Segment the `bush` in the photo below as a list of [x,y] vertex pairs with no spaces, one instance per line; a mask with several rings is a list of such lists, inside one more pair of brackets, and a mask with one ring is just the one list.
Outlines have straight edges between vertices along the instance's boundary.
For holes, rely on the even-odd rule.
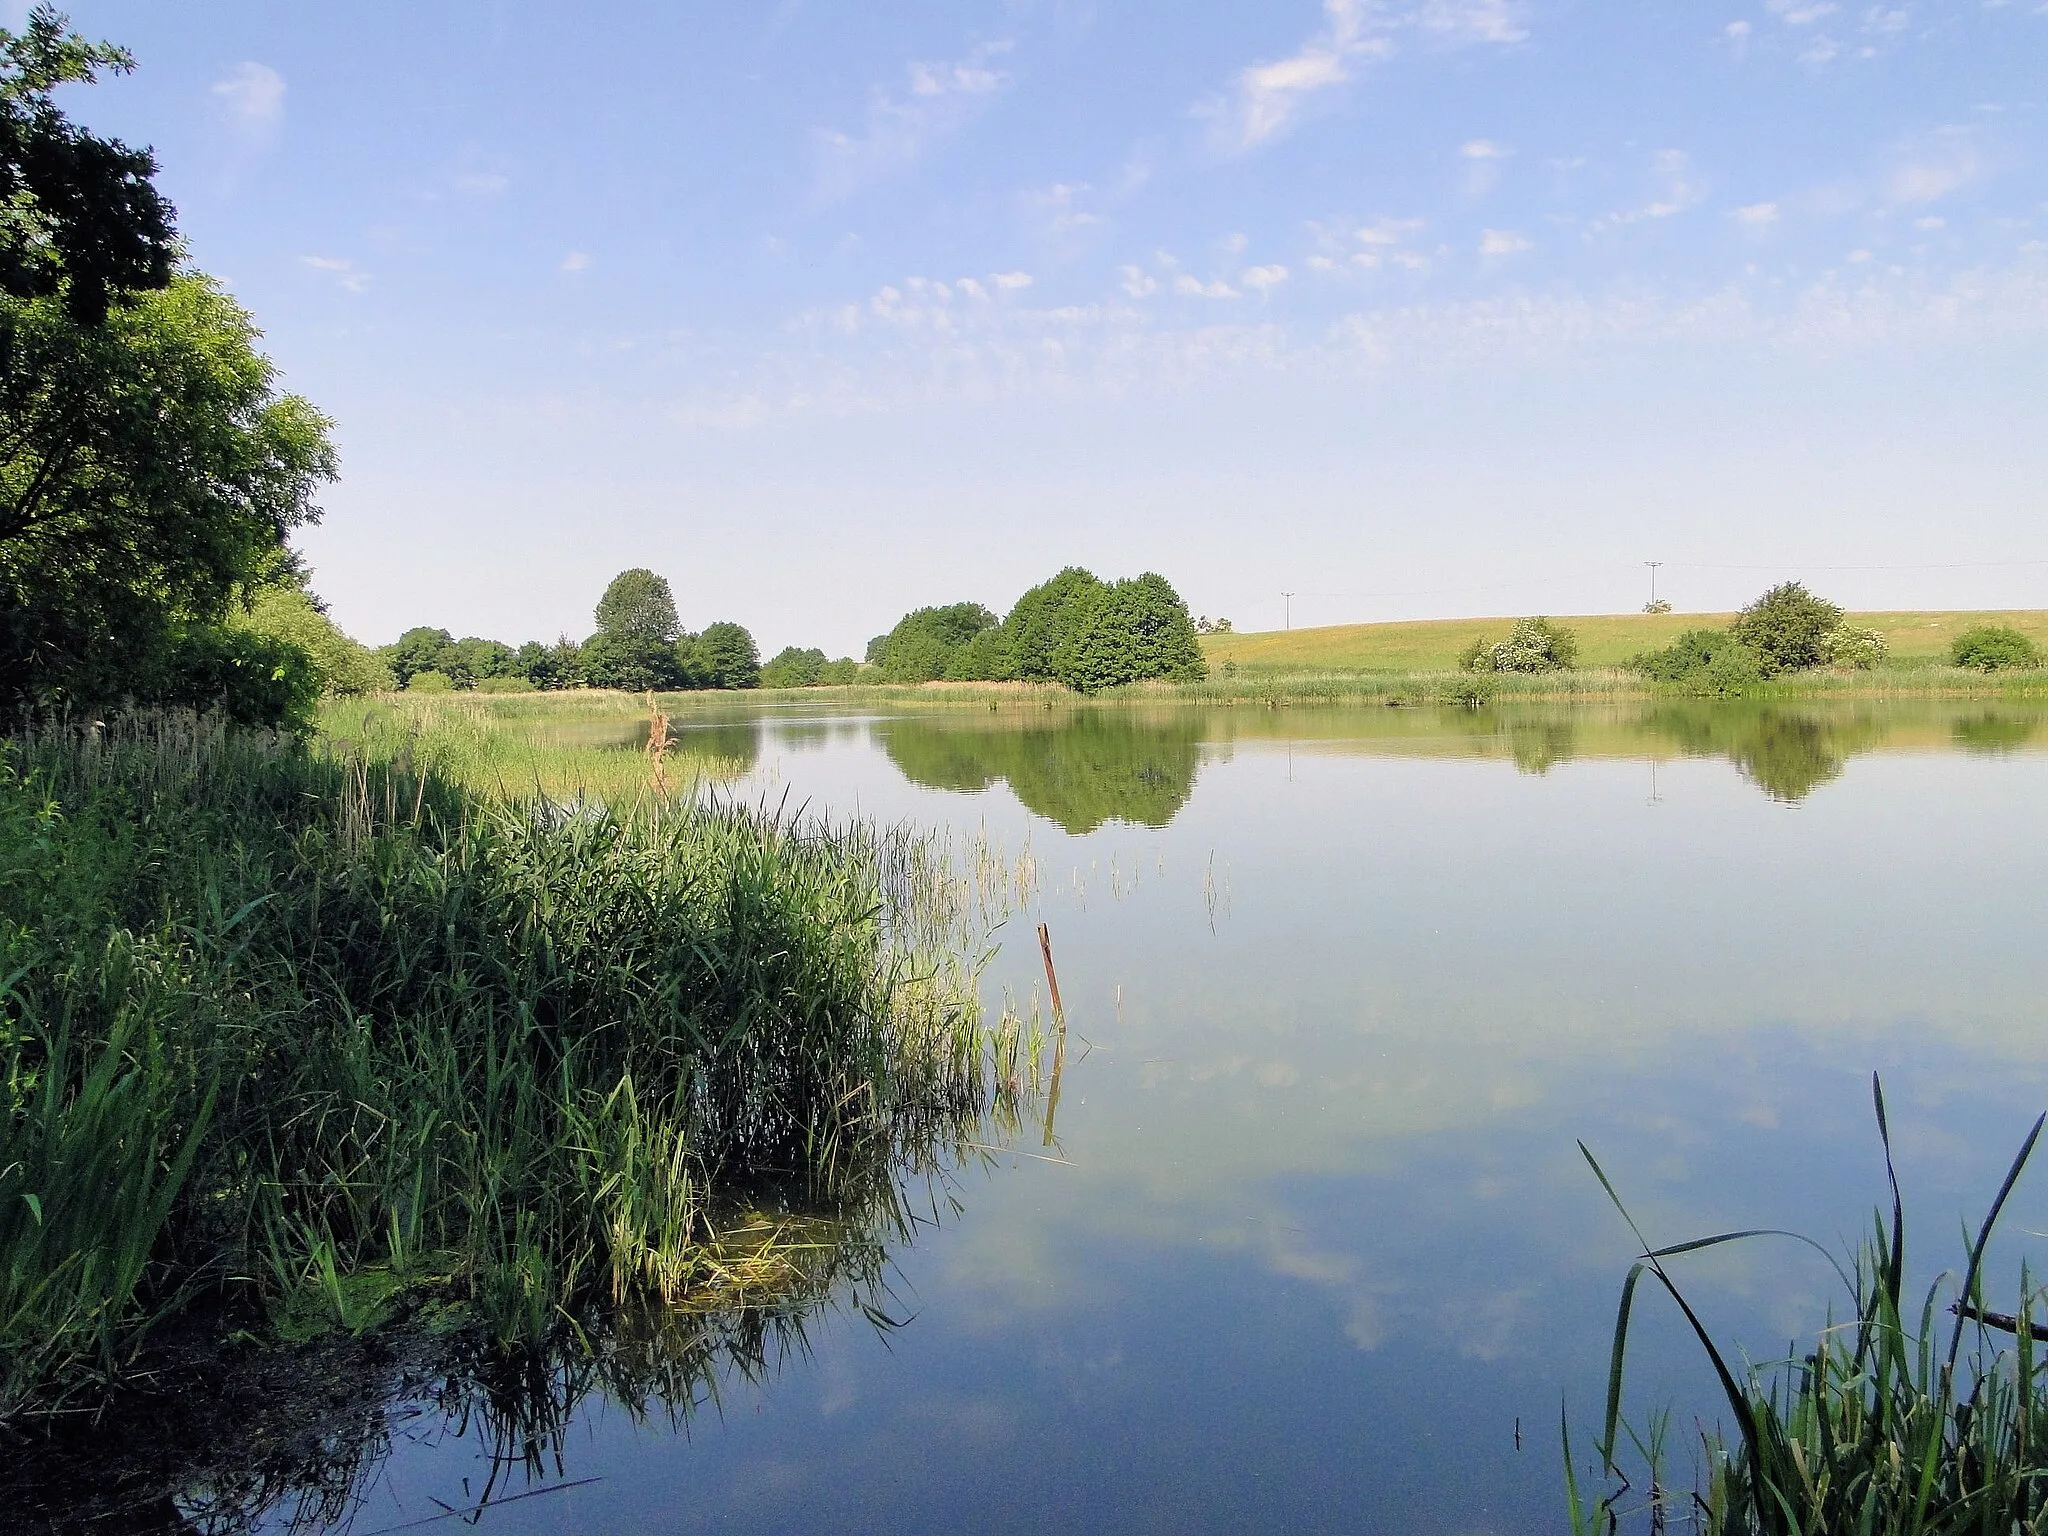
[[1732,636],[1755,652],[1765,677],[1784,671],[1803,670],[1828,663],[1827,637],[1842,625],[1843,609],[1811,594],[1796,580],[1772,588],[1744,609],[1732,627]]
[[454,691],[455,684],[448,674],[434,669],[428,669],[414,673],[406,685],[405,691],[424,693],[445,693]]
[[819,686],[840,686],[853,684],[861,679],[862,664],[851,658],[840,658],[826,663],[820,670],[816,681]]
[[216,715],[238,724],[298,730],[308,726],[321,691],[321,677],[310,655],[289,641],[236,630],[199,627],[179,636],[147,696],[161,704]]
[[481,679],[475,687],[478,693],[496,694],[521,693],[534,690],[530,679],[516,674],[501,674]]
[[1823,638],[1822,650],[1825,661],[1831,666],[1854,670],[1872,670],[1882,664],[1888,652],[1888,645],[1881,633],[1871,628],[1839,625]]
[[1460,669],[1469,672],[1507,672],[1530,673],[1570,669],[1577,661],[1577,644],[1574,632],[1542,616],[1518,620],[1506,640],[1489,645],[1484,639],[1475,640],[1460,657]]
[[1951,663],[1956,666],[1988,672],[2010,668],[2029,668],[2041,665],[2042,659],[2039,648],[2021,631],[2005,625],[1979,625],[1959,634],[1951,645]]
[[1636,655],[1628,665],[1654,681],[1672,684],[1687,692],[1706,695],[1738,694],[1754,687],[1764,675],[1757,654],[1726,631],[1702,627],[1683,632],[1668,648]]
[[339,629],[308,592],[296,586],[272,586],[253,593],[244,606],[230,610],[226,627],[295,645],[310,658],[324,693],[335,697],[387,691],[396,686],[390,669],[383,660]]

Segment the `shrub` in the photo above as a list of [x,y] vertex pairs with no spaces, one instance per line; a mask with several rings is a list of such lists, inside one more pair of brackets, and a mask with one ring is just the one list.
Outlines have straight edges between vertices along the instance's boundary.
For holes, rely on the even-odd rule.
[[2002,669],[2040,666],[2042,658],[2039,648],[2021,631],[2005,625],[1979,625],[1958,635],[1951,646],[1951,662],[1955,666],[1979,670],[1987,673]]
[[1672,603],[1666,599],[1653,599],[1645,603],[1642,612],[1648,615],[1664,615],[1672,612]]
[[454,691],[454,682],[446,673],[432,669],[415,672],[406,685],[406,691],[422,693],[444,693]]
[[1839,625],[1823,638],[1822,650],[1825,661],[1831,666],[1855,670],[1871,670],[1880,665],[1887,655],[1888,647],[1884,637],[1876,630],[1864,627]]
[[1703,627],[1685,631],[1670,645],[1658,651],[1637,654],[1628,665],[1652,680],[1672,684],[1687,692],[1708,695],[1723,695],[1743,692],[1755,686],[1764,675],[1757,654],[1726,631]]
[[500,674],[481,679],[476,686],[476,692],[492,694],[517,693],[532,691],[534,686],[529,678],[515,674]]
[[272,586],[253,593],[243,607],[230,610],[226,627],[295,645],[309,657],[325,694],[347,696],[391,690],[395,683],[390,669],[382,659],[338,628],[309,593],[295,586]]
[[1469,672],[1507,672],[1530,673],[1570,669],[1577,661],[1577,640],[1572,631],[1542,616],[1518,620],[1507,639],[1490,645],[1482,639],[1474,641],[1460,657],[1460,669]]
[[862,664],[851,658],[840,658],[828,662],[821,668],[817,680],[818,686],[832,686],[849,685],[861,680]]
[[1786,582],[1767,591],[1742,611],[1732,628],[1732,635],[1755,653],[1765,676],[1824,665],[1828,660],[1826,638],[1842,624],[1843,611],[1839,606],[1811,595],[1800,582]]

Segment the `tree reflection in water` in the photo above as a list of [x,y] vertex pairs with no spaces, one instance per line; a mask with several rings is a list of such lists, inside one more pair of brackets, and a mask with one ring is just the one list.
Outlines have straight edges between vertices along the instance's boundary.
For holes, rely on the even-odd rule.
[[914,783],[943,790],[977,792],[1005,780],[1024,806],[1078,836],[1113,820],[1163,828],[1188,801],[1194,786],[1208,720],[1204,711],[1155,712],[1109,707],[1034,715],[905,717],[875,721],[873,733],[897,768]]

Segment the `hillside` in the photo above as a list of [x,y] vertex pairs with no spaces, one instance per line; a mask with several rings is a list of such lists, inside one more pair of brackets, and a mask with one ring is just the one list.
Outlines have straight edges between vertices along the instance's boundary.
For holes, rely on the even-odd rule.
[[[1514,619],[1503,617],[1351,625],[1205,636],[1202,643],[1212,669],[1228,659],[1244,669],[1403,672],[1452,668],[1473,638],[1504,639]],[[1955,634],[1984,622],[2012,625],[2048,650],[2048,610],[1878,612],[1850,614],[1848,621],[1883,633],[1896,661],[1943,661]],[[1687,628],[1727,625],[1734,614],[1675,613],[1667,615],[1558,616],[1579,636],[1581,664],[1590,667],[1616,666],[1640,651],[1662,647]]]

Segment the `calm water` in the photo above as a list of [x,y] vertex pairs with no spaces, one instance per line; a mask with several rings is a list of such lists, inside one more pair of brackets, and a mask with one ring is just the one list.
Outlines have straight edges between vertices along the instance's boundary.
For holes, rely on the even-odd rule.
[[[720,752],[753,759],[744,792],[958,829],[1036,861],[1039,894],[988,971],[992,1001],[1043,988],[1030,924],[1049,924],[1073,1031],[1052,1149],[1031,1129],[1008,1155],[935,1193],[935,1222],[895,1255],[887,1330],[850,1305],[811,1318],[804,1343],[757,1382],[735,1376],[682,1423],[586,1406],[532,1470],[500,1471],[494,1497],[534,1494],[470,1514],[491,1474],[480,1438],[425,1413],[399,1431],[352,1524],[367,1532],[459,1513],[496,1532],[1509,1531],[1561,1528],[1559,1406],[1590,1431],[1598,1416],[1612,1310],[1632,1249],[1574,1146],[1589,1142],[1658,1241],[1759,1224],[1846,1241],[1881,1190],[1867,1078],[1883,1072],[1924,1270],[1951,1258],[1959,1216],[1980,1211],[2048,1088],[2045,1062],[2048,715],[2004,707],[1915,704],[1821,710],[1701,706],[1475,714],[1382,709],[730,715],[709,726]],[[1761,1360],[1818,1321],[1830,1298],[1825,1267],[1784,1244],[1692,1264],[1702,1310]],[[1712,1414],[1712,1382],[1663,1310],[1645,1308],[1637,1399]],[[2048,1169],[2017,1197],[1993,1289],[2008,1300],[2017,1252],[2048,1226]]]

